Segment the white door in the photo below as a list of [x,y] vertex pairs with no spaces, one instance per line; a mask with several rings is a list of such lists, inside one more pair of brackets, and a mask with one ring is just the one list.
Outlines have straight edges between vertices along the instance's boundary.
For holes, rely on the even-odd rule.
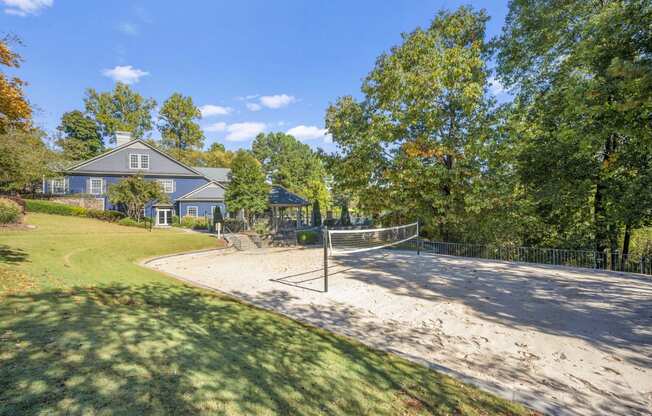
[[156,223],[157,226],[170,226],[171,224],[172,216],[171,209],[165,209],[157,208]]

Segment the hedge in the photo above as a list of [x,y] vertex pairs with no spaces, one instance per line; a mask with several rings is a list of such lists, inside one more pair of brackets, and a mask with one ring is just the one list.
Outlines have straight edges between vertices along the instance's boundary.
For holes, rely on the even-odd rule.
[[143,228],[147,228],[149,227],[149,223],[145,220],[138,222],[129,217],[125,217],[117,221],[117,224],[125,226],[129,226]]
[[43,213],[48,214],[68,216],[74,216],[92,218],[110,222],[116,222],[125,217],[123,213],[116,211],[106,211],[90,209],[42,200],[25,200],[26,204],[26,208],[28,212]]
[[19,222],[21,215],[21,207],[15,202],[6,198],[0,198],[0,224],[14,224]]
[[179,226],[183,228],[188,228],[196,230],[199,229],[208,230],[208,223],[205,217],[195,217],[185,216],[180,219]]

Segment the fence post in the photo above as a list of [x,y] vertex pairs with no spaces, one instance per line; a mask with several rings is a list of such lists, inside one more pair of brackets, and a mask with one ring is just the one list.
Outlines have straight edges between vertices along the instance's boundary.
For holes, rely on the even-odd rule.
[[416,244],[417,246],[417,255],[420,255],[420,224],[418,219],[416,228],[417,238]]
[[325,226],[323,232],[323,244],[324,266],[324,292],[328,292],[328,230],[327,226]]

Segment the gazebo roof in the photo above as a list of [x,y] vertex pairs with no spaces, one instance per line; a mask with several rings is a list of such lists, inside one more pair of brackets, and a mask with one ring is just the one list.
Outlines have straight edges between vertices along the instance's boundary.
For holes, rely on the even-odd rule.
[[279,185],[272,185],[268,198],[268,202],[270,206],[284,207],[293,206],[305,206],[309,205],[309,202],[303,198],[291,192],[283,187]]

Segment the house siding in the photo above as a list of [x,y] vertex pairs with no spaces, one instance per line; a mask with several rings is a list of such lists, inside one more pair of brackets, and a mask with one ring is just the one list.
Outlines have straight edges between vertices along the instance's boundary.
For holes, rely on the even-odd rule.
[[[88,194],[87,183],[90,178],[100,178],[104,180],[105,184],[105,193],[96,197],[104,200],[104,206],[106,210],[119,210],[119,207],[110,202],[106,193],[111,185],[115,184],[128,176],[100,175],[67,175],[68,186],[68,190],[67,194]],[[176,206],[175,202],[180,197],[204,185],[209,182],[206,178],[198,177],[193,178],[164,176],[163,177],[151,176],[145,176],[144,180],[171,179],[175,181],[175,187],[173,193],[168,194],[172,204]],[[51,193],[51,183],[47,179],[45,183],[46,186],[45,193]],[[149,217],[152,211],[146,207],[146,213]]]
[[223,215],[226,215],[226,206],[224,202],[212,201],[180,201],[178,204],[178,215],[181,217],[186,216],[188,206],[198,206],[198,216],[200,217],[211,216],[211,206],[220,206]]

